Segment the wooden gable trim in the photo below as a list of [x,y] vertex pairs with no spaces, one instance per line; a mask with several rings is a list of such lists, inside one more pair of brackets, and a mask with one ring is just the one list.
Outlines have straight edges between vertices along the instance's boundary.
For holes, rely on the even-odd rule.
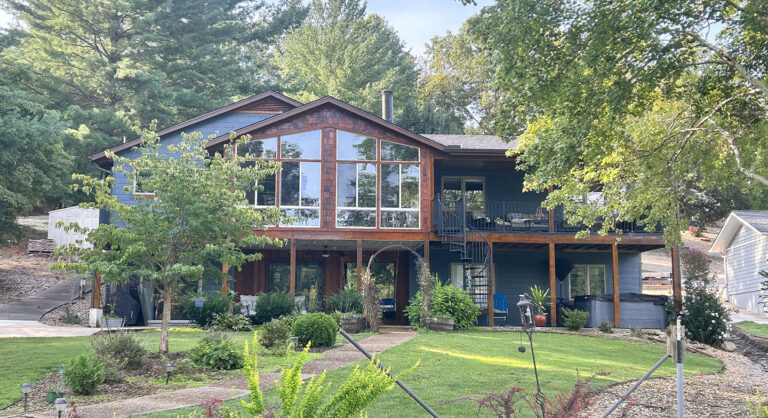
[[[274,91],[268,91],[244,99],[202,115],[196,117],[156,132],[161,137],[189,126],[231,111],[237,112],[242,110],[245,113],[259,113],[276,114],[281,109],[290,110],[302,106],[302,103]],[[141,137],[108,149],[113,152],[119,152],[133,147],[139,145],[144,141]],[[107,160],[105,152],[101,152],[91,156],[91,160],[98,163]]]
[[[302,114],[326,105],[334,106],[372,124],[377,125],[397,135],[380,136],[381,139],[391,140],[404,137],[421,144],[440,151],[445,151],[445,146],[437,142],[412,132],[401,127],[330,96],[327,96],[262,121],[245,127],[235,131],[236,137],[240,137],[244,135],[252,135],[254,139],[263,135],[264,128],[270,127],[283,122],[282,129],[291,129],[287,121]],[[340,117],[330,116],[315,117],[315,124],[318,128],[325,127],[337,127],[338,129],[355,131],[354,127],[348,128],[336,125],[342,122]],[[226,134],[218,137],[208,143],[208,147],[213,147],[230,140],[230,135]],[[271,132],[268,128],[266,131]]]

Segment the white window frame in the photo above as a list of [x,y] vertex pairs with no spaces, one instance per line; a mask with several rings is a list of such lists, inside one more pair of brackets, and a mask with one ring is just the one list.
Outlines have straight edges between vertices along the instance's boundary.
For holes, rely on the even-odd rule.
[[[379,171],[380,165],[374,160],[362,160],[358,162],[343,162],[337,163],[336,170],[337,176],[336,181],[337,185],[336,192],[336,198],[338,202],[339,188],[338,176],[339,170],[339,165],[344,164],[354,164],[356,173],[355,182],[356,186],[355,195],[355,207],[351,207],[337,206],[334,218],[334,223],[336,228],[347,229],[377,229],[379,225],[379,214],[375,205],[372,207],[359,207],[359,164],[372,164],[376,169],[376,187],[375,185],[377,196],[380,192],[379,187]],[[339,225],[338,218],[339,211],[370,211],[372,210],[376,213],[374,226],[347,226]],[[379,202],[378,195],[376,201]]]
[[[394,208],[384,207],[382,204],[381,181],[379,187],[379,194],[378,203],[380,208],[377,222],[381,225],[380,229],[409,230],[414,230],[421,229],[421,194],[422,190],[421,183],[422,167],[420,161],[412,162],[403,162],[381,161],[381,166],[388,164],[398,166],[398,177],[399,181],[398,186],[398,206],[400,207]],[[417,177],[417,197],[417,208],[402,208],[402,181],[403,177],[402,172],[402,166],[407,164],[408,165],[415,165],[419,169],[419,173]],[[417,226],[413,227],[396,227],[384,226],[381,221],[382,211],[401,212],[417,212]],[[377,174],[380,178],[381,173]]]
[[[587,290],[587,295],[591,295],[591,285],[590,272],[589,274],[590,267],[602,267],[603,271],[603,288],[607,293],[607,269],[605,264],[578,264],[574,265],[574,269],[578,267],[584,267],[585,271]],[[568,299],[571,300],[573,299],[571,278],[571,274],[569,271],[568,278]]]
[[139,174],[138,170],[135,170],[132,174],[132,195],[135,196],[154,196],[156,192],[137,191],[137,182],[139,175]]
[[[276,200],[277,206],[280,210],[317,210],[318,214],[318,225],[307,225],[285,224],[280,224],[281,227],[292,228],[320,228],[322,225],[322,183],[320,187],[320,197],[318,201],[318,206],[301,206],[302,193],[301,180],[303,172],[303,163],[316,163],[320,165],[320,173],[322,176],[322,162],[316,161],[283,161],[286,162],[295,162],[299,164],[299,184],[298,193],[299,191],[298,199],[299,205],[284,206],[278,199],[282,197],[282,190]],[[282,167],[279,171],[282,176]],[[280,183],[282,188],[282,177]]]

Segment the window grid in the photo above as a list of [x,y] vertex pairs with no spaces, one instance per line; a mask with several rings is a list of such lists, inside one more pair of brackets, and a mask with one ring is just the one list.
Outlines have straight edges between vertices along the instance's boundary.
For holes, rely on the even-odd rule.
[[[592,281],[590,270],[594,267],[600,268],[602,271],[603,283],[603,287],[604,291],[607,291],[607,283],[606,270],[605,265],[601,264],[580,264],[578,265],[574,265],[574,269],[579,268],[583,268],[584,272],[586,288],[586,294],[591,296],[591,279]],[[572,299],[575,297],[572,293],[572,279],[573,269],[568,275],[568,299]]]

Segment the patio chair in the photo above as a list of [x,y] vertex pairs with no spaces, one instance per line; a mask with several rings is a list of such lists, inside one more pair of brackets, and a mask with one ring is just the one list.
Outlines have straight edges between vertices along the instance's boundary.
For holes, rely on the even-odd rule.
[[494,324],[497,324],[497,320],[503,319],[505,326],[507,323],[508,315],[508,311],[506,298],[506,294],[493,294],[493,312]]
[[395,302],[394,298],[382,298],[380,301],[380,308],[382,312],[394,312],[395,310]]
[[242,306],[241,309],[241,313],[245,316],[251,316],[255,314],[255,304],[258,299],[258,295],[240,295],[240,301]]

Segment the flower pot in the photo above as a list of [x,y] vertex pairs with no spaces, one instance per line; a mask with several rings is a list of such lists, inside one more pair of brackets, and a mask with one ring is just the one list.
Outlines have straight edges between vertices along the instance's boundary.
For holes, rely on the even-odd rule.
[[123,318],[102,318],[101,321],[101,327],[104,328],[119,328],[122,326],[123,322]]
[[364,317],[351,316],[347,317],[346,316],[341,319],[341,328],[346,332],[351,334],[356,333],[362,332],[365,328],[366,322]]
[[454,327],[454,318],[444,317],[429,317],[426,321],[427,329],[434,331],[448,332],[453,331]]
[[539,327],[543,327],[546,326],[547,322],[547,314],[535,314],[534,317],[534,322],[535,326]]

